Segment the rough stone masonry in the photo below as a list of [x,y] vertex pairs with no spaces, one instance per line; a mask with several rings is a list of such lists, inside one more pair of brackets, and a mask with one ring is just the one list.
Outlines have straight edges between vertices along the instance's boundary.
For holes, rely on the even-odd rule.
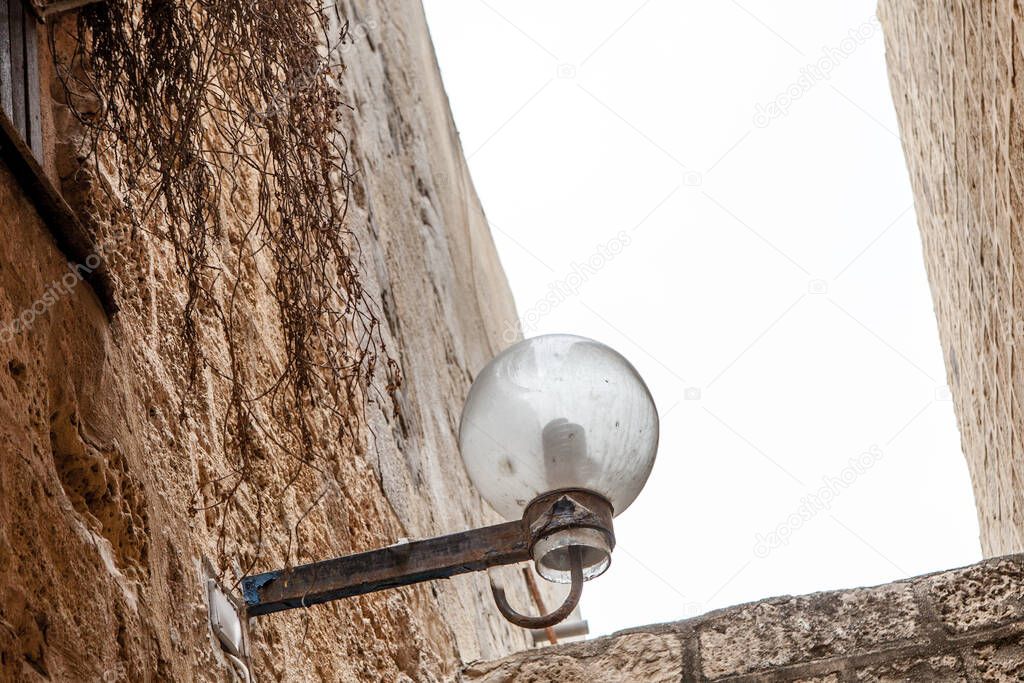
[[1024,294],[1024,136],[1024,85],[1019,81],[1024,70],[1024,11],[1019,3],[1002,0],[927,1],[883,0],[878,11],[885,32],[890,81],[915,198],[915,204],[952,393],[977,502],[984,553],[991,556],[1024,550],[1024,409],[1024,365],[1016,349],[1024,345],[1024,320],[1020,303]]
[[789,682],[812,683],[936,683],[985,682],[1016,683],[1024,679],[1024,556],[1008,556],[967,567],[876,587],[772,599],[729,608],[686,621],[634,629],[589,642],[529,651],[491,662],[471,664],[463,673],[463,683],[557,682],[562,683],[650,683],[724,681],[732,683]]

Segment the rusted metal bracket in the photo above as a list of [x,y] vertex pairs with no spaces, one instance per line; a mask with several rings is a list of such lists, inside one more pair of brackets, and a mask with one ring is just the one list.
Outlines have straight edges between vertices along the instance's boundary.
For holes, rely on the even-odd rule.
[[529,544],[522,523],[517,521],[435,538],[410,542],[371,551],[244,578],[241,583],[248,615],[257,616],[377,591],[383,589],[407,585],[529,560]]
[[[536,542],[553,534],[579,529],[599,529],[614,543],[611,527],[611,506],[601,497],[586,491],[564,491],[542,496],[527,508],[524,519],[445,536],[399,544],[362,553],[245,577],[240,581],[248,617],[253,617],[383,590],[530,560]],[[512,622],[525,628],[542,628],[561,621],[572,611],[579,599],[583,583],[583,546],[565,547],[570,570],[572,587],[567,601],[552,613],[541,617],[528,617],[517,613],[507,604],[502,589],[492,586],[499,611]]]
[[581,551],[579,547],[572,547],[569,551],[571,559],[571,589],[561,606],[550,613],[536,617],[532,617],[520,614],[511,607],[506,598],[504,590],[491,583],[492,593],[498,610],[509,622],[526,629],[536,629],[549,628],[562,621],[574,610],[582,594],[583,580]]

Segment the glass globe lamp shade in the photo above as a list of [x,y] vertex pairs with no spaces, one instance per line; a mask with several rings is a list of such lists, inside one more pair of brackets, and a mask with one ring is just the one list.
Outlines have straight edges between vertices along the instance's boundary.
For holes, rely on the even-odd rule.
[[[521,519],[528,505],[540,496],[563,490],[582,490],[597,494],[609,503],[615,516],[631,505],[650,475],[657,449],[659,426],[657,411],[649,391],[634,367],[620,354],[600,342],[572,335],[548,335],[528,339],[509,348],[489,363],[474,381],[464,408],[460,428],[460,448],[470,479],[485,500],[500,514],[510,520]],[[568,549],[575,545],[583,549],[584,578],[593,578],[607,569],[611,547],[592,529],[567,530],[538,541],[533,548],[539,574],[550,580],[567,583],[569,574]]]

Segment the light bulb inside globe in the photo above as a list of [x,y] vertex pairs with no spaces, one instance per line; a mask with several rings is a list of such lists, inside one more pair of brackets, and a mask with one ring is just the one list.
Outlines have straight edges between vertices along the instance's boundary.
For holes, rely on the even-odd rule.
[[460,448],[469,476],[481,495],[498,513],[511,520],[523,518],[531,525],[560,504],[574,506],[608,523],[534,530],[531,548],[538,572],[550,581],[570,582],[572,557],[578,547],[584,580],[595,577],[608,568],[613,541],[610,519],[625,510],[637,496],[651,472],[658,444],[658,416],[651,394],[635,369],[621,354],[599,342],[573,335],[548,335],[521,341],[493,359],[476,378],[465,404],[460,429]]

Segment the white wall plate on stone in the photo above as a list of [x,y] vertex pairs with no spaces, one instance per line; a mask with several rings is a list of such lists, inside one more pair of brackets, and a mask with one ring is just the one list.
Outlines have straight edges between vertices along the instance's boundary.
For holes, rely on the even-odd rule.
[[251,683],[252,677],[249,671],[249,649],[248,630],[244,604],[239,596],[226,589],[217,578],[217,574],[208,558],[202,558],[202,579],[207,597],[209,622],[212,633],[220,644],[219,654],[236,669],[240,669],[241,677]]
[[229,653],[241,658],[247,657],[247,646],[241,608],[237,604],[221,586],[215,578],[206,578],[210,624],[214,634]]

